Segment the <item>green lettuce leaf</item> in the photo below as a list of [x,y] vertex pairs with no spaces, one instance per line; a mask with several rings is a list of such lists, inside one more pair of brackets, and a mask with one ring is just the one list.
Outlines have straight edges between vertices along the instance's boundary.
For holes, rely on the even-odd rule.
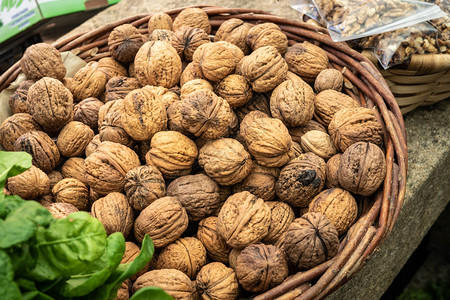
[[19,287],[14,281],[14,273],[12,264],[9,255],[4,251],[0,249],[0,294],[2,298],[11,300],[22,299]]
[[169,295],[162,289],[157,287],[144,287],[133,294],[133,296],[129,299],[132,300],[146,300],[150,299],[155,300],[173,300],[173,298]]
[[6,179],[19,174],[30,168],[32,164],[32,156],[25,152],[10,152],[0,151],[0,190],[2,194],[4,186],[5,188]]

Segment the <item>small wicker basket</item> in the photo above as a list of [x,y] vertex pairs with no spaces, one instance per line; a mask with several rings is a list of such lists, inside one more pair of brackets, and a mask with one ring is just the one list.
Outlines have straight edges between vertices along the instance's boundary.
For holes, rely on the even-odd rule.
[[[196,6],[203,9],[209,16],[214,33],[225,20],[232,18],[239,18],[251,23],[270,22],[277,23],[289,39],[290,45],[304,41],[309,41],[323,48],[327,53],[331,66],[341,71],[345,78],[345,92],[363,106],[373,107],[384,129],[384,138],[387,169],[386,177],[383,185],[376,194],[362,201],[362,212],[357,222],[341,242],[339,253],[332,259],[310,270],[296,274],[288,281],[256,297],[255,299],[273,299],[289,293],[289,298],[308,299],[320,299],[331,293],[351,278],[356,272],[360,270],[392,229],[400,213],[404,199],[406,186],[407,156],[406,135],[403,117],[395,99],[377,68],[364,56],[341,43],[334,43],[326,31],[307,24],[275,16],[259,10],[205,6]],[[137,15],[107,25],[89,32],[73,36],[53,44],[59,51],[71,51],[87,61],[98,60],[109,55],[107,43],[108,36],[114,27],[128,22],[139,28],[142,34],[147,34],[147,24],[151,15]],[[0,77],[0,92],[8,87],[17,77],[21,71],[18,62]],[[180,8],[165,12],[174,18],[184,8]],[[307,282],[316,282],[312,286]]]

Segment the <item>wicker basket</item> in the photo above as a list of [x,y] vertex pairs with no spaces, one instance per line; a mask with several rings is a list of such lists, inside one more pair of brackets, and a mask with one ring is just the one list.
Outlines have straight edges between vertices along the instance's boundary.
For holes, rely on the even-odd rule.
[[[406,183],[407,161],[406,132],[401,112],[385,81],[377,69],[367,58],[343,44],[333,42],[325,31],[304,23],[278,17],[258,10],[246,9],[234,9],[199,5],[209,16],[214,33],[225,20],[232,18],[239,18],[252,23],[271,22],[278,24],[288,37],[290,45],[307,40],[321,46],[327,53],[331,66],[343,72],[346,81],[344,91],[363,106],[376,107],[375,111],[384,129],[384,140],[386,152],[387,173],[383,186],[374,196],[363,200],[361,214],[357,222],[341,242],[339,253],[332,259],[310,270],[294,275],[292,279],[256,297],[255,299],[273,299],[288,292],[293,298],[300,295],[298,299],[320,299],[331,293],[347,281],[364,265],[391,230],[398,217],[404,201]],[[139,15],[124,19],[84,34],[80,34],[52,44],[61,51],[74,51],[79,57],[90,61],[109,56],[107,44],[108,35],[115,26],[130,23],[139,28],[142,33],[147,33],[147,23],[151,15]],[[0,91],[6,88],[21,72],[18,62],[0,77]],[[183,8],[166,12],[174,18]],[[311,286],[308,282],[316,282]]]

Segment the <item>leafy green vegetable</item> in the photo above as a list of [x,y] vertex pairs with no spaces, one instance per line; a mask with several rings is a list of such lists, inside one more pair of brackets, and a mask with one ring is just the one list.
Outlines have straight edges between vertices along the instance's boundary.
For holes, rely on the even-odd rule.
[[133,294],[133,296],[129,299],[132,300],[146,300],[150,299],[155,300],[173,300],[173,298],[166,293],[165,293],[163,289],[156,287],[144,287]]
[[10,152],[0,151],[0,189],[2,192],[7,178],[12,177],[21,173],[25,171],[31,167],[32,163],[32,157],[28,153],[22,152]]
[[10,299],[12,300],[17,299],[21,299],[21,295],[20,290],[17,284],[13,281],[14,277],[14,273],[10,257],[8,255],[4,250],[0,250],[0,295],[6,299]]

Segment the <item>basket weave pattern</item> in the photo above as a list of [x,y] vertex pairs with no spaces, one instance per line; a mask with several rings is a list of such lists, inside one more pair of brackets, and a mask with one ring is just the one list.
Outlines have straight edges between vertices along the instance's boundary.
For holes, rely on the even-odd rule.
[[[292,279],[269,291],[259,295],[254,299],[273,299],[299,287],[302,293],[297,299],[321,299],[335,290],[351,278],[361,268],[392,229],[397,219],[404,201],[406,185],[407,153],[405,129],[401,111],[381,74],[367,58],[343,44],[333,42],[326,31],[307,24],[278,17],[259,10],[202,6],[196,6],[202,8],[209,16],[214,33],[225,20],[232,18],[239,18],[251,23],[272,22],[277,24],[288,37],[290,45],[307,40],[320,46],[327,52],[331,66],[343,72],[346,81],[344,91],[364,107],[376,107],[375,112],[384,129],[387,171],[383,187],[373,196],[362,201],[362,215],[341,243],[339,253],[332,259],[310,270],[294,275]],[[118,25],[129,23],[139,28],[141,33],[147,34],[147,24],[151,15],[137,15],[107,25],[86,33],[73,36],[53,44],[59,51],[71,51],[87,61],[98,60],[109,55],[107,41],[109,33]],[[8,87],[11,82],[15,80],[21,71],[18,62],[0,77],[0,91]],[[165,12],[174,18],[183,8]],[[306,282],[317,279],[316,283],[310,287]]]

